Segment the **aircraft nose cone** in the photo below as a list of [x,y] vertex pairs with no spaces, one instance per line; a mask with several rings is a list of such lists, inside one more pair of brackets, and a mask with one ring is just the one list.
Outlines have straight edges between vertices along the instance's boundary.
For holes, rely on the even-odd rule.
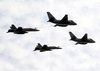
[[72,24],[73,25],[77,25],[74,21]]
[[95,41],[93,40],[90,42],[95,43]]
[[37,29],[36,31],[41,31]]
[[95,43],[95,41],[92,42]]
[[75,22],[74,25],[77,25]]
[[63,48],[58,48],[61,49]]
[[25,33],[28,33],[26,30]]

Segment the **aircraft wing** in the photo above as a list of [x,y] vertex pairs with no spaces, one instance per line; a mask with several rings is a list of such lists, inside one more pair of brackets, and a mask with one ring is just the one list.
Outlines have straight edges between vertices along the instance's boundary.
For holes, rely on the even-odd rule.
[[86,41],[88,38],[86,33],[82,38],[82,41]]
[[61,20],[62,22],[66,20],[68,21],[68,15],[65,15]]
[[36,29],[30,28],[24,28],[25,31],[39,31],[39,30],[35,28]]

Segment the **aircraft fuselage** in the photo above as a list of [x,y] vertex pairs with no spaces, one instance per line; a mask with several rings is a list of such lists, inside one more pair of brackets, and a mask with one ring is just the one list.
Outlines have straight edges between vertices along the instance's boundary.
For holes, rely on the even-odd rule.
[[77,25],[74,21],[70,20],[69,21],[65,20],[66,21],[56,20],[55,20],[51,23],[57,24],[54,26],[60,26],[65,27],[69,25]]
[[80,39],[76,39],[72,40],[78,43],[75,44],[84,44],[91,43],[95,43],[95,41],[91,39],[84,40]]

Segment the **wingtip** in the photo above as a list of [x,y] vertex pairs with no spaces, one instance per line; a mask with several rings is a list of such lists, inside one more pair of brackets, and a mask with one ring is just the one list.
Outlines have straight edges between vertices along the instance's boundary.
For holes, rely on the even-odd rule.
[[59,48],[56,49],[63,49],[59,47]]

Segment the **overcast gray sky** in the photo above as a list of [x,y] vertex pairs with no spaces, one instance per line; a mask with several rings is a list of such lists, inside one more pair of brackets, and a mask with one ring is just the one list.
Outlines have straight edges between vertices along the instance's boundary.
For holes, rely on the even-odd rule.
[[[100,23],[100,1],[98,0],[0,0],[0,47],[0,71],[100,71]],[[51,12],[57,19],[61,19],[65,14],[69,14],[68,15],[69,20],[74,20],[77,24],[76,26],[60,27],[51,27],[55,24],[47,22],[48,20],[47,14],[46,13],[47,11]],[[76,43],[72,41],[69,41],[70,37],[68,32],[71,31],[76,35],[76,36],[81,38],[85,33],[88,33],[88,37],[93,39],[97,42],[93,44],[81,45],[73,45]],[[37,32],[31,32],[27,34],[23,35],[18,35],[10,33],[6,33],[8,29],[9,29],[11,24],[15,24],[18,28],[20,26],[24,27],[28,27],[32,28],[36,27],[41,31]],[[50,46],[59,46],[63,49],[59,50],[54,50],[50,52],[45,52],[41,53],[37,51],[35,52],[33,52],[33,50],[37,44],[37,43],[46,44]]]

